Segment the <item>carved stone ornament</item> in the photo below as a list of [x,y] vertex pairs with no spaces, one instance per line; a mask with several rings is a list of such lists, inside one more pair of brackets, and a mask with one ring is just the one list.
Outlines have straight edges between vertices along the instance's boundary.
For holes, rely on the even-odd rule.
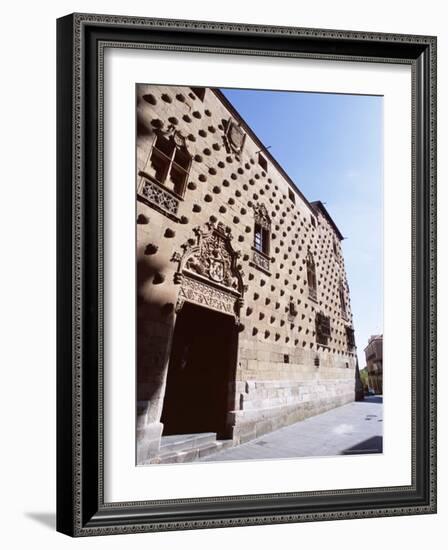
[[258,204],[254,205],[254,211],[255,223],[258,224],[265,229],[270,230],[271,226],[271,221],[267,210],[264,204]]
[[144,198],[164,212],[175,216],[177,215],[180,201],[170,193],[164,189],[162,185],[152,180],[144,179],[142,185],[140,193]]
[[225,135],[225,139],[228,151],[238,155],[242,152],[246,138],[246,134],[243,130],[240,125],[236,123],[233,119],[229,119],[226,126]]
[[233,314],[239,321],[239,313],[245,288],[243,282],[242,273],[237,264],[240,253],[234,250],[231,245],[232,236],[229,229],[222,224],[207,223],[203,228],[195,228],[196,243],[183,245],[183,254],[175,253],[172,260],[178,263],[178,268],[174,278],[174,283],[182,285],[180,290],[178,308],[187,300],[229,314]]
[[252,252],[252,260],[255,265],[256,266],[260,268],[269,274],[270,272],[270,262],[269,258],[257,250],[254,249]]
[[156,130],[156,134],[159,134],[163,136],[168,139],[172,139],[177,147],[181,149],[187,150],[186,142],[186,138],[180,131],[176,129],[174,125],[170,124],[165,130],[163,128]]
[[185,301],[192,302],[217,311],[231,315],[236,315],[235,306],[236,299],[232,294],[215,288],[207,284],[189,277],[184,277],[182,283],[179,294],[178,304],[176,309],[179,311]]

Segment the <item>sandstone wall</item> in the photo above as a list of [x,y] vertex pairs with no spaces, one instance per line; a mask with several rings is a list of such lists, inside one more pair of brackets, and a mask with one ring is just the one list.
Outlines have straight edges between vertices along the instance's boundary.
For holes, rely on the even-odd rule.
[[[340,242],[334,226],[324,213],[305,199],[257,138],[220,95],[207,88],[203,102],[188,87],[138,85],[137,90],[137,194],[137,256],[138,436],[143,455],[149,451],[145,441],[157,440],[161,431],[160,420],[170,345],[175,319],[179,287],[173,283],[177,265],[171,260],[194,235],[193,230],[209,221],[220,222],[231,229],[233,237],[232,246],[241,253],[239,261],[246,290],[241,315],[242,331],[239,335],[239,349],[236,379],[232,385],[233,409],[229,414],[229,422],[235,423],[234,442],[241,442],[276,428],[353,400],[355,385],[355,351],[347,345],[346,327],[352,325],[349,294]],[[186,138],[186,145],[193,158],[184,197],[173,207],[168,193],[165,206],[157,210],[142,198],[145,184],[154,171],[149,160],[156,129],[171,127]],[[271,220],[271,233],[268,272],[254,264],[254,206],[264,205]],[[240,156],[230,149],[225,126],[230,119],[239,122],[245,134],[244,146]],[[331,335],[326,346],[316,344],[316,315],[319,311],[330,318]],[[317,280],[317,299],[309,298],[306,259],[309,250],[314,256]],[[342,312],[339,291],[342,284],[347,313]],[[267,169],[259,164],[259,150],[267,162]]]

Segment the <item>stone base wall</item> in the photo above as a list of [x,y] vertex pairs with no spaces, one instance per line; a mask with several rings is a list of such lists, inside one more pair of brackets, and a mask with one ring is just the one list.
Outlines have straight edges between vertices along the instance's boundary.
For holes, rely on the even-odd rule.
[[341,380],[328,378],[324,381],[304,381],[300,383],[292,381],[252,381],[242,384],[244,391],[239,392],[240,408],[229,413],[229,421],[235,425],[233,436],[234,444],[240,444],[272,431],[353,401],[355,397],[355,383],[353,379]]
[[292,353],[289,347],[242,340],[240,348],[237,377],[235,384],[235,408],[229,415],[229,424],[234,426],[233,435],[234,444],[239,444],[269,432],[345,404],[355,400],[356,360],[351,354],[336,354],[321,346],[313,350],[296,349]]

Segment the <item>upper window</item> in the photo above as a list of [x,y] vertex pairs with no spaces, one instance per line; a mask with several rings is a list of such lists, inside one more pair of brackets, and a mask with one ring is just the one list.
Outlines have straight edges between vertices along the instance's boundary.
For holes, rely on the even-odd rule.
[[309,296],[315,300],[317,296],[317,284],[316,271],[314,259],[310,250],[307,256],[307,279]]
[[350,350],[354,349],[356,344],[355,343],[354,330],[352,327],[346,326],[345,328],[346,332],[347,346],[349,350]]
[[254,248],[258,251],[263,253],[269,256],[269,247],[270,233],[268,229],[256,222],[254,230]]
[[156,138],[151,152],[150,161],[150,165],[152,169],[152,175],[156,181],[174,192],[180,196],[184,195],[189,173],[191,162],[191,157],[185,147],[179,146],[176,142],[173,136],[167,137],[159,133]]
[[331,329],[330,318],[322,313],[316,313],[315,323],[316,331],[316,343],[327,346],[328,345],[328,341],[331,336]]
[[258,156],[258,162],[262,169],[266,172],[267,172],[268,166],[266,158],[259,153]]
[[316,227],[316,220],[313,215],[312,217],[311,215],[311,223],[313,227]]
[[345,293],[344,287],[342,281],[339,284],[339,295],[341,308],[342,316],[345,317],[347,316],[346,306]]
[[339,257],[339,252],[336,240],[337,239],[333,238],[333,251],[336,258],[337,260]]
[[295,195],[294,191],[290,188],[288,190],[288,195],[290,200],[295,204]]
[[298,311],[296,307],[296,305],[292,297],[291,296],[288,308],[288,314],[290,318],[292,318],[298,315]]
[[270,249],[270,244],[271,222],[266,207],[262,204],[254,205],[254,233],[253,250],[252,265],[269,274],[269,267],[270,261],[269,257]]

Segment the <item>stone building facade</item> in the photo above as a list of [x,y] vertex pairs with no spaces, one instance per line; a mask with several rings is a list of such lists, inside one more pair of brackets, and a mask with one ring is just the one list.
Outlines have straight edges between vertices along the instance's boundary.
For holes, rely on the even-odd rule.
[[368,344],[364,351],[367,365],[368,379],[369,388],[374,391],[375,394],[382,395],[383,393],[383,335],[374,335],[369,338]]
[[164,435],[216,433],[215,447],[242,443],[265,433],[354,400],[356,353],[349,293],[341,247],[342,236],[322,202],[309,202],[221,92],[210,88],[137,85],[137,127],[137,464],[163,461]]

